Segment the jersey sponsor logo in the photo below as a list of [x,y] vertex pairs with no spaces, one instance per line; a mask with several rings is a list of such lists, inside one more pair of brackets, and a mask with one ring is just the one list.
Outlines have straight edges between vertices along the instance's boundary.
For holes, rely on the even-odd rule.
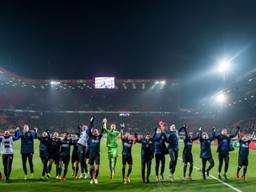
[[124,143],[125,148],[126,147],[129,147],[130,149],[131,145],[132,144],[127,143]]
[[99,143],[99,140],[97,139],[92,139],[91,142],[94,143]]
[[240,147],[245,148],[249,148],[248,144],[242,144],[242,146]]
[[68,142],[67,144],[62,144],[62,147],[66,147],[65,148],[69,147],[69,146]]

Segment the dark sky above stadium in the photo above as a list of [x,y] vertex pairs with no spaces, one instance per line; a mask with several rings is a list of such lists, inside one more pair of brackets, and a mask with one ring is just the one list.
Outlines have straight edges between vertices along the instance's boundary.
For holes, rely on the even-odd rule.
[[[1,2],[0,11],[0,65],[20,75],[35,78],[60,78],[64,79],[91,78],[98,75],[112,75],[122,78],[175,78],[184,80],[194,78],[212,67],[216,64],[216,60],[224,55],[231,57],[235,56],[234,62],[237,67],[236,76],[253,67],[256,58],[254,41],[256,37],[256,1],[252,0],[199,0],[187,1],[179,0],[157,1],[145,0],[89,1],[8,1]],[[214,77],[206,77],[206,79],[214,81]]]

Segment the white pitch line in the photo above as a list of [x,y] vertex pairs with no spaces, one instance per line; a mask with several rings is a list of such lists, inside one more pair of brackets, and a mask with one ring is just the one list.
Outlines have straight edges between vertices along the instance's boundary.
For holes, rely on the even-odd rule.
[[[209,177],[210,177],[221,183],[226,186],[237,192],[243,192],[241,190],[225,182],[210,174]],[[194,169],[199,170],[201,169],[195,166],[193,166]],[[181,160],[183,159],[179,158],[180,161],[183,161]]]

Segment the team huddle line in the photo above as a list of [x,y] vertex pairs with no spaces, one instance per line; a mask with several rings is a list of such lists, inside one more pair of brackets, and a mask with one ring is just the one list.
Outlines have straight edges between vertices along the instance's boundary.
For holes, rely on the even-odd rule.
[[[102,127],[100,131],[94,127],[95,116],[90,119],[89,126],[83,125],[79,127],[79,132],[74,138],[70,138],[66,131],[61,139],[58,132],[55,132],[51,135],[48,130],[44,131],[39,136],[37,128],[30,130],[28,125],[23,125],[23,131],[16,129],[15,134],[11,135],[9,131],[5,131],[3,136],[0,136],[2,158],[6,182],[9,182],[12,169],[13,155],[14,151],[13,146],[13,142],[20,139],[21,141],[21,149],[20,149],[24,174],[24,179],[28,180],[27,159],[30,167],[30,178],[32,178],[34,173],[33,163],[34,145],[34,139],[40,140],[39,152],[43,167],[41,180],[46,180],[51,177],[52,166],[55,164],[56,170],[56,179],[65,181],[70,161],[70,153],[71,153],[72,175],[74,179],[80,178],[81,179],[86,178],[90,175],[90,184],[98,184],[98,179],[100,163],[100,147],[101,139],[104,133],[107,135],[107,144],[110,174],[111,179],[115,177],[118,150],[118,139],[121,135],[122,145],[122,177],[125,184],[130,182],[130,175],[132,171],[133,160],[132,155],[132,146],[136,143],[141,144],[141,175],[143,183],[150,183],[149,178],[151,174],[151,166],[153,158],[155,158],[155,173],[157,182],[164,180],[165,162],[165,155],[169,154],[170,158],[169,167],[169,174],[171,181],[174,181],[174,176],[178,158],[179,144],[179,133],[184,132],[185,134],[182,158],[184,164],[183,171],[183,176],[185,180],[192,180],[193,162],[192,146],[194,140],[199,140],[200,146],[200,156],[202,163],[202,173],[204,181],[210,173],[210,170],[214,167],[215,163],[212,156],[211,147],[211,141],[218,140],[218,149],[217,147],[219,165],[218,168],[218,178],[227,180],[227,175],[229,164],[229,153],[234,150],[230,140],[238,135],[240,144],[237,170],[236,177],[239,178],[240,171],[243,167],[243,173],[242,178],[245,183],[248,163],[249,149],[249,145],[254,135],[241,137],[239,133],[240,128],[239,126],[234,134],[228,134],[226,129],[222,129],[219,135],[214,127],[210,136],[200,128],[196,133],[189,133],[186,124],[177,130],[174,124],[170,125],[169,130],[165,130],[165,123],[161,120],[158,127],[154,130],[153,134],[147,133],[144,137],[137,134],[132,135],[128,132],[124,132],[125,128],[123,123],[118,131],[115,124],[111,124],[109,130],[107,127],[107,118],[102,119]],[[223,178],[221,174],[223,165],[224,161],[224,171]],[[79,168],[81,173],[80,177],[78,177]],[[126,165],[128,165],[128,170],[126,174]],[[73,146],[72,154],[71,151],[71,146]],[[210,164],[206,167],[207,162]],[[2,176],[0,171],[0,178]]]

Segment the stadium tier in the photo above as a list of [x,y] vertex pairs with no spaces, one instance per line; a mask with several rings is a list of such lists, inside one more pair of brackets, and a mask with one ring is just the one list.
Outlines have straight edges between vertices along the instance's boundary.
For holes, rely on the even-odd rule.
[[29,123],[33,126],[50,129],[62,129],[74,132],[78,124],[83,123],[93,114],[101,118],[108,116],[111,121],[119,123],[125,122],[135,132],[140,132],[139,127],[143,126],[144,131],[148,130],[156,125],[159,120],[164,119],[170,122],[178,119],[179,105],[179,86],[177,82],[173,80],[135,79],[114,79],[114,87],[96,87],[101,86],[101,82],[97,82],[96,79],[92,80],[38,80],[21,77],[2,68],[0,70],[0,123],[1,127],[10,127],[21,126],[25,123]]
[[188,109],[184,108],[180,108],[180,89],[181,85],[174,80],[152,79],[117,79],[113,78],[114,83],[112,87],[99,87],[108,81],[103,80],[103,84],[95,79],[79,80],[40,80],[21,77],[0,67],[0,122],[1,128],[20,126],[25,122],[35,126],[40,126],[45,128],[73,130],[79,124],[87,120],[92,113],[102,118],[107,115],[114,122],[120,123],[125,122],[136,132],[141,132],[141,124],[143,124],[144,131],[156,126],[157,122],[162,119],[170,123],[174,122],[180,125],[185,123],[190,125],[191,129],[197,129],[200,125],[209,130],[212,126],[223,127],[231,127],[240,122],[244,130],[249,132],[255,128],[255,112],[254,108],[256,101],[255,93],[256,71],[254,70],[242,76],[237,79],[224,89],[220,91],[228,97],[227,102],[217,109],[205,104],[197,108]]
[[254,69],[249,72],[237,78],[235,82],[231,83],[232,84],[225,89],[221,91],[227,95],[227,101],[221,112],[218,113],[222,116],[221,117],[220,119],[221,123],[225,122],[241,124],[239,125],[249,132],[253,131],[256,127],[255,125],[256,119],[256,114],[255,110],[256,102],[256,69]]
[[115,84],[113,88],[97,88],[94,80],[37,80],[20,77],[1,68],[0,71],[0,85],[1,89],[0,96],[0,108],[5,109],[41,110],[40,111],[48,110],[53,111],[66,111],[70,110],[75,111],[145,111],[178,112],[179,108],[179,87],[177,82],[173,80],[132,79],[115,79]]

